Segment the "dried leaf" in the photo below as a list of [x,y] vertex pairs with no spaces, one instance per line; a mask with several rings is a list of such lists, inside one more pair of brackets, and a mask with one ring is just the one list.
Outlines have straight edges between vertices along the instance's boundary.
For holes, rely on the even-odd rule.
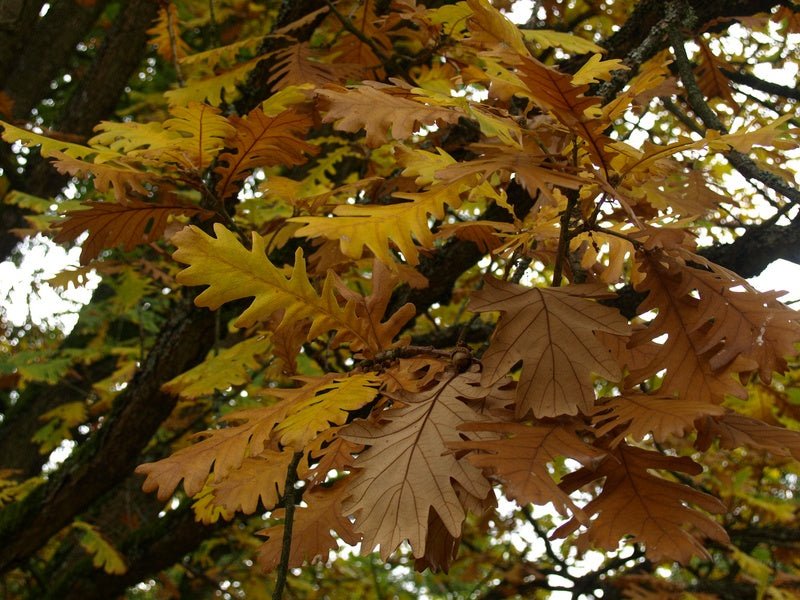
[[315,155],[318,151],[317,147],[302,140],[313,123],[310,115],[290,109],[274,117],[270,117],[264,114],[261,109],[256,108],[243,118],[232,116],[229,121],[236,131],[232,144],[233,151],[225,151],[218,156],[219,165],[213,171],[220,177],[216,187],[218,197],[225,199],[238,191],[240,182],[257,167],[266,167],[282,165],[287,167],[302,164],[307,160],[306,155]]
[[707,415],[716,416],[723,414],[726,410],[718,405],[710,403],[701,403],[685,399],[645,394],[629,391],[623,395],[610,398],[599,407],[593,417],[594,433],[599,438],[620,428],[610,445],[615,446],[628,436],[639,442],[652,433],[655,442],[666,442],[670,436],[682,437],[688,431],[693,431],[695,420]]
[[[585,513],[597,516],[577,540],[579,548],[596,547],[607,551],[616,550],[621,539],[628,538],[645,546],[647,556],[651,561],[672,560],[687,563],[694,555],[708,560],[710,555],[695,534],[699,534],[722,544],[728,543],[728,536],[720,525],[703,514],[686,506],[689,502],[707,511],[716,513],[724,511],[724,506],[715,498],[699,491],[652,474],[650,470],[663,470],[697,474],[703,469],[688,457],[672,457],[630,446],[622,443],[594,469],[583,468],[566,476],[561,484],[563,491],[570,493],[595,480],[605,477],[602,492],[584,507]],[[574,517],[554,532],[553,537],[565,537],[578,529],[581,523]]]
[[[353,545],[359,542],[361,538],[354,530],[350,520],[342,516],[342,499],[347,492],[346,481],[340,482],[329,488],[317,488],[304,494],[304,501],[307,506],[295,508],[288,568],[301,567],[305,562],[312,563],[319,559],[325,560],[330,552],[339,548],[336,539],[332,534],[331,529],[346,543]],[[263,571],[270,572],[279,564],[281,554],[284,525],[277,525],[256,533],[268,538],[258,549],[258,564]],[[273,517],[279,518],[285,514],[284,508],[273,512]]]
[[462,423],[479,420],[479,415],[458,399],[450,383],[459,376],[449,375],[430,390],[414,394],[399,394],[399,405],[381,412],[374,421],[361,420],[353,422],[341,432],[341,436],[349,441],[369,446],[353,463],[356,473],[350,487],[351,494],[344,504],[346,513],[355,515],[355,528],[364,535],[362,551],[368,554],[379,544],[384,559],[404,540],[408,540],[416,559],[425,555],[428,533],[429,511],[434,510],[442,520],[448,532],[455,537],[460,536],[465,510],[454,489],[452,480],[460,483],[469,494],[479,499],[485,498],[492,488],[477,468],[448,452],[448,443],[460,439],[458,428]]
[[704,451],[708,449],[714,438],[718,438],[721,447],[727,449],[746,447],[767,451],[778,456],[793,456],[796,460],[800,460],[800,432],[766,424],[762,421],[729,411],[718,417],[706,417],[698,422],[698,437],[696,443],[697,448]]
[[386,85],[374,84],[349,89],[331,86],[318,90],[318,95],[326,100],[327,111],[323,119],[325,123],[333,122],[337,130],[355,133],[365,131],[367,145],[371,147],[380,146],[391,138],[398,140],[407,139],[422,126],[447,123],[456,123],[463,114],[454,110],[424,104],[424,97],[417,101],[409,98],[403,90]]
[[530,288],[486,277],[484,288],[473,294],[468,308],[478,312],[501,311],[501,316],[488,349],[483,357],[483,384],[490,384],[500,379],[519,361],[524,362],[517,392],[516,415],[522,419],[531,409],[537,418],[576,414],[579,410],[587,415],[592,409],[595,397],[590,373],[595,373],[611,381],[621,378],[621,371],[608,350],[594,336],[593,332],[602,331],[619,336],[629,335],[627,323],[616,311],[588,299],[602,290],[598,286],[576,285],[559,288]]
[[208,217],[212,214],[198,207],[180,204],[149,203],[136,200],[131,200],[122,204],[106,202],[87,201],[81,204],[89,209],[67,212],[64,219],[52,226],[58,230],[53,240],[60,243],[74,240],[86,230],[89,235],[83,243],[79,262],[84,265],[94,258],[98,257],[103,250],[119,246],[125,251],[129,251],[140,245],[161,239],[170,217],[177,215]]
[[544,505],[551,501],[559,514],[566,515],[568,511],[575,515],[581,522],[588,522],[586,516],[558,486],[548,471],[548,464],[561,457],[571,458],[587,466],[593,465],[605,452],[584,443],[569,426],[557,422],[535,424],[478,422],[464,424],[459,429],[463,431],[500,433],[502,438],[453,442],[448,445],[455,450],[471,450],[467,457],[469,462],[500,481],[507,496],[522,505],[533,504]]

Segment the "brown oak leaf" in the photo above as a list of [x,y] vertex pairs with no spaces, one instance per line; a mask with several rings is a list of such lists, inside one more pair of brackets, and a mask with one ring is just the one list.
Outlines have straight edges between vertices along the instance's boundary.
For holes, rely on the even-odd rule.
[[479,499],[485,498],[491,490],[490,485],[477,468],[449,452],[448,443],[461,439],[458,428],[462,423],[480,420],[480,416],[458,398],[451,385],[452,380],[460,376],[449,374],[430,390],[413,394],[399,394],[395,406],[382,412],[375,420],[358,420],[346,427],[340,435],[347,440],[368,446],[352,464],[358,470],[350,487],[351,495],[344,503],[346,513],[355,515],[356,529],[364,533],[363,552],[370,552],[379,544],[384,559],[404,540],[408,540],[417,559],[425,555],[430,511],[436,512],[452,536],[459,537],[465,510],[454,489],[453,480],[459,483],[469,495]]
[[[695,475],[703,471],[699,465],[687,457],[673,457],[627,445],[622,443],[595,468],[583,468],[566,476],[560,484],[564,492],[569,493],[605,476],[602,492],[583,508],[587,515],[596,515],[586,530],[578,536],[577,545],[580,549],[595,547],[610,551],[617,548],[621,539],[630,537],[632,541],[644,544],[648,558],[654,561],[673,560],[685,563],[695,556],[711,558],[697,534],[724,544],[728,542],[728,535],[719,524],[702,513],[687,506],[690,502],[711,513],[723,512],[725,508],[719,500],[699,491],[652,474],[651,470],[677,471]],[[578,529],[582,523],[574,517],[554,532],[553,537],[565,537]]]
[[484,385],[496,382],[521,359],[523,366],[517,391],[516,416],[522,419],[531,409],[537,418],[576,414],[579,410],[588,415],[594,404],[595,396],[590,373],[595,373],[611,381],[621,378],[621,369],[607,349],[593,336],[596,330],[619,336],[628,335],[628,323],[617,312],[589,299],[600,294],[601,287],[590,285],[573,285],[560,288],[529,288],[487,277],[483,289],[473,294],[468,308],[477,312],[500,311],[501,315],[490,345],[482,360],[484,369],[482,381]]

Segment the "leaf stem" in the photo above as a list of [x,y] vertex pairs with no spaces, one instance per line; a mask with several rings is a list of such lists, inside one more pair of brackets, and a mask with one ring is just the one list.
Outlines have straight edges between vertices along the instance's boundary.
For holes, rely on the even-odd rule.
[[296,490],[295,485],[298,481],[297,468],[301,459],[305,455],[303,451],[294,452],[291,462],[288,467],[284,490],[284,502],[285,518],[280,561],[277,570],[276,581],[272,596],[273,600],[282,600],[283,594],[289,570],[289,564],[296,497]]

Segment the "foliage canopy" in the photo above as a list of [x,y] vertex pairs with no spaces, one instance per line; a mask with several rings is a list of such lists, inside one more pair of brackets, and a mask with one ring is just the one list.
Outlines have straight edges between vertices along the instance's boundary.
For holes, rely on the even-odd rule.
[[[0,55],[10,66],[0,80],[3,254],[13,257],[18,236],[45,234],[61,245],[80,247],[80,262],[47,282],[63,290],[97,276],[100,283],[68,335],[49,324],[4,322],[0,350],[0,589],[7,598],[202,597],[544,597],[555,591],[628,598],[791,598],[800,593],[800,530],[796,525],[800,423],[797,312],[746,281],[777,258],[798,259],[797,89],[765,80],[764,72],[796,73],[800,18],[791,3],[706,1],[537,1],[523,25],[511,22],[527,2],[376,0],[249,2],[238,0],[60,0],[2,5]],[[55,447],[72,451],[59,465],[46,463]]]

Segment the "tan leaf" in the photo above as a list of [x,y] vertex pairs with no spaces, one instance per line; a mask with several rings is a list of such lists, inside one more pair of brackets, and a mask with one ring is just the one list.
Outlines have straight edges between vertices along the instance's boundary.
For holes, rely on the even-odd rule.
[[664,442],[671,436],[682,437],[688,430],[693,430],[695,420],[706,415],[718,416],[724,413],[725,409],[718,405],[710,403],[699,403],[692,400],[662,396],[645,394],[629,391],[622,395],[607,400],[597,411],[593,417],[594,433],[599,438],[611,432],[618,427],[620,428],[610,445],[615,446],[629,435],[636,441],[641,441],[652,432],[655,442]]
[[479,422],[463,424],[459,430],[474,432],[489,432],[502,435],[502,438],[453,442],[448,445],[455,450],[470,450],[467,460],[501,482],[506,495],[521,505],[533,504],[544,505],[551,501],[559,514],[566,515],[568,510],[582,522],[588,522],[586,516],[558,486],[548,471],[548,465],[560,457],[572,458],[589,467],[606,453],[583,442],[571,428],[561,423],[553,422],[535,424]]
[[595,373],[611,381],[621,378],[621,371],[608,350],[594,336],[593,332],[601,331],[620,336],[628,335],[628,324],[616,311],[588,299],[602,289],[591,285],[576,285],[559,288],[529,288],[487,277],[484,288],[473,294],[468,308],[477,312],[500,311],[501,315],[490,345],[482,359],[484,384],[493,383],[505,375],[521,359],[523,366],[517,391],[516,417],[523,418],[531,409],[537,418],[591,412],[595,397],[590,374]]
[[699,64],[696,70],[697,84],[701,91],[706,98],[720,98],[735,108],[739,108],[738,103],[734,100],[729,80],[725,77],[721,71],[722,68],[726,68],[727,64],[718,59],[713,53],[703,38],[698,36],[695,40],[699,48]]
[[[700,314],[699,301],[691,294],[692,288],[686,285],[683,275],[689,269],[679,261],[658,250],[648,253],[636,253],[640,271],[645,273],[645,277],[635,286],[637,290],[647,292],[647,296],[637,309],[640,315],[652,310],[658,310],[657,316],[648,323],[646,327],[633,333],[628,347],[634,349],[646,345],[648,354],[654,350],[651,360],[645,365],[631,370],[624,387],[629,388],[665,370],[659,390],[662,395],[675,394],[688,401],[702,405],[710,401],[720,403],[726,394],[746,398],[746,391],[725,369],[716,373],[709,363],[709,357],[715,348],[705,348],[702,331],[697,331]],[[666,334],[668,339],[660,340]]]
[[[331,531],[335,531],[337,536],[350,545],[358,543],[361,537],[353,529],[352,523],[342,515],[342,499],[347,492],[346,481],[340,482],[329,488],[317,488],[304,494],[303,500],[308,506],[295,508],[288,568],[300,567],[304,562],[313,562],[318,559],[326,559],[330,552],[337,549],[337,542]],[[284,525],[277,525],[256,533],[268,538],[258,549],[258,564],[265,573],[271,571],[280,563]],[[273,512],[273,517],[280,518],[285,514],[284,508]]]
[[465,422],[480,420],[479,416],[456,397],[449,383],[458,376],[448,375],[431,390],[413,394],[400,394],[396,400],[401,404],[379,413],[375,421],[359,420],[346,427],[341,434],[347,440],[369,446],[352,464],[358,470],[350,487],[351,494],[344,504],[346,514],[354,514],[356,529],[364,534],[363,553],[371,552],[379,544],[384,559],[404,540],[408,540],[416,559],[425,555],[428,532],[429,513],[432,509],[439,515],[449,533],[455,537],[460,535],[465,512],[451,481],[459,482],[469,494],[480,499],[486,497],[491,488],[478,469],[448,451],[448,443],[460,439],[458,426]]
[[[658,316],[649,323],[646,329],[632,335],[630,346],[650,341],[666,333],[668,338],[648,366],[631,372],[629,383],[636,383],[666,367],[662,389],[702,403],[710,397],[720,401],[725,393],[744,398],[746,393],[730,376],[729,371],[750,371],[756,365],[762,381],[769,382],[773,371],[784,372],[788,366],[784,356],[796,355],[795,343],[800,339],[800,324],[797,313],[776,300],[777,293],[759,293],[738,276],[680,247],[673,251],[655,250],[645,254],[637,254],[640,270],[647,275],[636,287],[641,291],[649,291],[648,296],[638,309],[639,313],[658,308]],[[688,266],[688,261],[702,265],[705,269]]]
[[241,425],[204,432],[198,435],[207,437],[194,445],[184,448],[159,461],[140,465],[136,469],[136,473],[147,475],[142,489],[148,493],[158,489],[158,498],[163,501],[169,498],[183,478],[186,495],[193,496],[202,490],[213,464],[215,481],[221,481],[232,471],[239,468],[247,457],[257,456],[263,452],[269,440],[273,427],[285,417],[288,405],[279,403],[274,406],[243,410],[228,416],[227,421],[243,421]]
[[364,130],[366,134],[366,144],[372,147],[377,147],[389,140],[389,132],[394,140],[408,139],[420,126],[447,123],[456,123],[463,113],[454,110],[424,104],[422,99],[418,102],[407,97],[402,89],[380,84],[372,84],[349,89],[331,86],[318,91],[318,95],[326,100],[327,111],[323,119],[325,123],[333,122],[337,130],[355,133]]
[[73,240],[88,230],[88,236],[83,243],[80,258],[81,264],[86,264],[106,249],[121,246],[127,252],[140,245],[159,240],[168,224],[169,217],[176,215],[199,216],[207,218],[213,214],[198,207],[179,204],[158,204],[132,200],[121,204],[106,202],[89,201],[81,203],[89,209],[66,212],[66,218],[52,226],[58,230],[53,239],[59,243]]
[[101,192],[113,191],[117,202],[124,204],[130,193],[137,193],[146,196],[151,192],[143,184],[156,182],[159,178],[153,174],[140,169],[135,163],[121,159],[99,163],[95,163],[72,157],[61,151],[51,151],[50,156],[53,160],[53,164],[60,173],[78,177],[86,178],[90,175],[94,176],[92,182],[95,188]]
[[[278,91],[292,85],[313,84],[317,86],[332,83],[337,83],[361,79],[363,68],[359,65],[340,61],[329,52],[319,52],[311,48],[309,42],[298,42],[275,52],[273,56],[274,64],[268,80],[274,90]],[[333,60],[333,62],[324,62],[324,60]]]
[[729,411],[719,417],[707,417],[697,422],[698,436],[696,443],[697,448],[703,451],[707,450],[714,438],[718,438],[721,448],[732,449],[744,447],[767,451],[778,456],[793,456],[796,460],[800,460],[800,432],[770,425],[755,419]]
[[[687,504],[694,504],[707,511],[716,513],[724,511],[724,506],[715,498],[699,491],[652,474],[651,470],[677,471],[695,475],[703,471],[700,466],[687,457],[668,456],[634,447],[622,443],[595,468],[584,468],[566,476],[560,485],[565,492],[570,493],[595,480],[605,477],[602,492],[584,507],[585,513],[597,516],[576,541],[579,548],[595,547],[608,551],[615,550],[621,540],[630,537],[630,541],[642,543],[651,561],[675,560],[686,564],[694,555],[708,560],[710,556],[697,534],[723,544],[728,543],[728,536],[720,525],[699,511],[689,508]],[[554,532],[553,537],[565,537],[578,529],[581,523],[574,517]]]
[[288,468],[292,460],[293,452],[289,450],[278,451],[267,449],[257,456],[245,458],[239,468],[229,472],[220,480],[215,478],[215,482],[211,485],[215,504],[230,512],[241,512],[252,515],[258,509],[260,501],[264,509],[271,510],[279,501],[284,489]]
[[323,432],[312,441],[308,448],[309,461],[317,463],[310,469],[306,479],[310,486],[314,487],[324,483],[330,471],[341,471],[348,470],[353,461],[353,455],[361,451],[364,446],[348,441],[338,435],[342,427],[332,427]]
[[540,191],[551,204],[557,205],[558,201],[553,197],[552,187],[557,186],[573,189],[577,189],[586,184],[586,180],[575,175],[558,169],[556,164],[548,163],[549,157],[533,144],[527,144],[523,149],[511,148],[505,146],[482,144],[474,148],[483,152],[479,158],[446,166],[436,172],[436,178],[451,182],[474,173],[480,173],[485,180],[495,171],[502,171],[508,174],[514,174],[515,178],[533,198]]

